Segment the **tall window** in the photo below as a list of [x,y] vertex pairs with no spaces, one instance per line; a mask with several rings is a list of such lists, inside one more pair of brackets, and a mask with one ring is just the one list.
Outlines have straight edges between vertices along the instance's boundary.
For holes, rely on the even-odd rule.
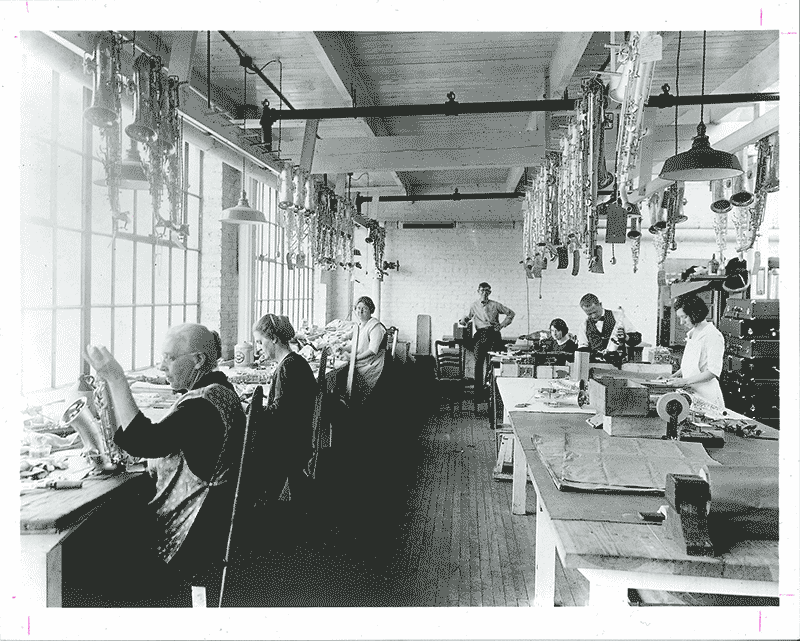
[[257,317],[267,313],[274,313],[288,316],[295,328],[299,328],[305,320],[310,324],[313,318],[314,272],[307,238],[303,244],[306,257],[306,266],[289,268],[286,261],[286,242],[285,233],[281,222],[283,213],[277,206],[277,192],[254,179],[248,192],[253,194],[251,203],[265,214],[268,224],[257,226],[256,232],[255,253],[257,257],[255,279],[256,303]]
[[[103,165],[101,132],[83,119],[83,111],[91,104],[91,92],[74,79],[59,74],[46,66],[37,56],[28,54],[23,59],[21,147],[21,191],[22,319],[23,353],[22,392],[28,393],[69,384],[87,367],[80,356],[87,342],[106,345],[125,369],[149,368],[160,360],[159,342],[170,325],[199,319],[200,245],[203,202],[203,153],[185,144],[185,183],[184,206],[191,232],[185,249],[168,238],[154,233],[152,206],[149,191],[120,190],[121,210],[128,212],[129,222],[114,233],[107,189]],[[132,115],[123,108],[123,130]],[[165,196],[161,213],[168,218],[168,204]],[[128,148],[129,140],[123,133],[123,151]]]

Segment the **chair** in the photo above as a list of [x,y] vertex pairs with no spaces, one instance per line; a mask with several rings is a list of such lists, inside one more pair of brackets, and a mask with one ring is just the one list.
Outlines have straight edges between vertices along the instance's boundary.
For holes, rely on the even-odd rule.
[[317,393],[315,398],[315,402],[312,425],[312,456],[304,473],[311,479],[315,479],[319,454],[324,444],[330,441],[330,435],[324,433],[323,424],[323,403],[328,390],[326,373],[327,365],[331,352],[330,347],[326,346],[322,351],[320,358],[320,364],[317,379]]
[[395,358],[399,331],[394,325],[386,329],[387,348],[387,355],[391,355],[392,361]]
[[222,566],[222,571],[218,607],[222,607],[228,565],[230,561],[231,546],[238,511],[240,518],[244,508],[249,510],[252,497],[247,491],[243,482],[244,471],[253,472],[249,468],[251,464],[244,462],[254,450],[254,440],[257,429],[258,422],[261,418],[263,411],[264,396],[263,387],[259,385],[254,390],[246,423],[242,450],[236,484],[230,524]]
[[447,393],[450,401],[451,410],[454,410],[456,401],[458,402],[459,415],[461,415],[465,384],[464,369],[464,358],[461,344],[457,341],[444,341],[436,340],[435,348],[436,379],[441,391]]

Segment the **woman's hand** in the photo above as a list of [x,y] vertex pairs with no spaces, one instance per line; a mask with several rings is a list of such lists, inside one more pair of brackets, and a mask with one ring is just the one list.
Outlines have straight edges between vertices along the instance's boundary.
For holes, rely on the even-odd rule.
[[109,382],[113,381],[126,380],[126,376],[122,367],[114,358],[105,346],[95,346],[89,345],[86,349],[85,359],[95,370],[98,376]]
[[686,379],[679,377],[674,377],[666,380],[664,384],[674,387],[682,387],[686,385]]

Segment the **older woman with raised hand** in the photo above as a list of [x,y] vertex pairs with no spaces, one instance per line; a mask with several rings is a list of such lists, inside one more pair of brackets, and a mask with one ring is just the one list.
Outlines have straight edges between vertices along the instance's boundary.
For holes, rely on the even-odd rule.
[[724,354],[724,336],[713,324],[706,320],[709,310],[705,302],[696,294],[687,294],[676,299],[674,306],[678,322],[688,330],[685,349],[681,361],[681,368],[666,382],[675,387],[689,386],[702,398],[720,407],[724,407],[724,400],[718,379],[721,374]]
[[312,370],[305,358],[290,349],[289,343],[295,336],[295,331],[288,317],[267,313],[253,327],[254,340],[261,346],[265,360],[277,363],[265,404],[266,423],[257,438],[257,451],[262,452],[269,462],[264,468],[265,493],[263,497],[268,503],[279,498],[288,479],[290,496],[295,500],[300,499],[305,485],[304,471],[313,453],[312,433],[314,404],[317,386]]
[[148,468],[155,481],[155,494],[149,504],[155,515],[155,548],[160,559],[169,567],[169,575],[179,580],[214,588],[218,586],[218,578],[212,578],[222,558],[232,510],[238,467],[243,444],[245,417],[238,395],[223,373],[214,371],[221,351],[220,336],[203,325],[188,323],[169,328],[164,341],[161,368],[174,391],[182,393],[166,416],[154,423],[138,409],[122,367],[104,346],[88,346],[86,357],[99,376],[107,382],[119,426],[115,435],[115,442],[130,455],[149,458]]
[[387,342],[385,326],[376,318],[371,315],[375,312],[375,305],[370,297],[362,296],[357,301],[354,309],[359,325],[359,334],[356,348],[356,368],[354,380],[358,400],[363,403],[370,397],[383,372]]

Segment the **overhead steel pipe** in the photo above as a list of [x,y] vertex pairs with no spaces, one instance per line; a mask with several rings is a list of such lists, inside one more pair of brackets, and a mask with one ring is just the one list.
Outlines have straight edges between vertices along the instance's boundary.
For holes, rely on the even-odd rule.
[[[575,107],[575,99],[506,101],[467,103],[460,103],[451,98],[447,102],[436,104],[376,106],[306,109],[292,109],[288,112],[269,108],[267,117],[272,121],[285,120],[316,120],[358,118],[379,118],[434,115],[448,115],[453,116],[471,114],[528,112],[566,112],[573,111]],[[698,95],[677,97],[667,94],[651,96],[645,106],[661,108],[706,104],[747,103],[779,101],[779,93],[746,93],[740,94]]]

